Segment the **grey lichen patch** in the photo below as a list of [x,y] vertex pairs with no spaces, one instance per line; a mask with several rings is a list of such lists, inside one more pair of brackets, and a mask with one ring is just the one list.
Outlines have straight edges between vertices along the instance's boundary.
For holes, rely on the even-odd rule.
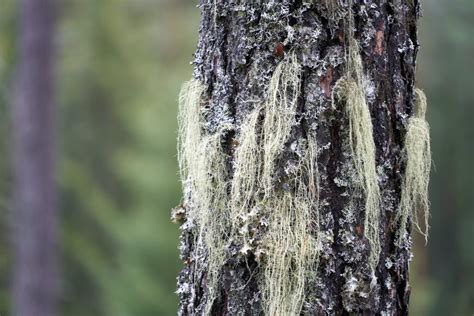
[[357,312],[366,308],[371,305],[372,302],[375,298],[371,296],[373,289],[376,285],[375,282],[367,282],[366,278],[366,274],[359,270],[358,269],[354,270],[350,267],[346,267],[342,276],[344,279],[344,283],[341,295],[342,297],[342,302],[347,312]]
[[[398,235],[398,243],[405,243],[407,240],[407,227],[409,219],[414,226],[427,240],[429,226],[428,222],[429,214],[428,187],[431,164],[430,136],[428,123],[425,119],[427,104],[425,95],[420,89],[416,89],[415,93],[416,99],[414,116],[409,119],[404,142],[403,159],[405,163],[405,173],[402,182],[401,200],[397,214],[397,218],[400,224]],[[423,223],[424,229],[421,227],[419,217],[423,217]]]
[[349,13],[349,9],[352,5],[352,1],[338,0],[307,0],[304,2],[308,2],[313,4],[329,22],[331,28],[335,28],[340,20],[346,19],[346,18]]

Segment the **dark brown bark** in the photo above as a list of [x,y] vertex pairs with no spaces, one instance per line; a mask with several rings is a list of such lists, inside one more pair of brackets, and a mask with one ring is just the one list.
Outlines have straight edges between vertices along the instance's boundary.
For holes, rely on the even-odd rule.
[[13,139],[14,193],[12,224],[14,252],[13,281],[13,315],[24,316],[49,316],[56,315],[57,295],[57,195],[55,174],[56,158],[55,138],[54,73],[54,24],[55,16],[53,0],[20,0],[19,5],[18,60],[12,128]]
[[[295,52],[303,68],[299,116],[301,121],[294,129],[278,164],[281,172],[275,172],[276,181],[283,172],[285,164],[294,157],[290,144],[305,136],[310,130],[316,133],[319,147],[318,158],[321,193],[320,224],[323,235],[323,245],[317,277],[308,280],[305,303],[302,313],[306,315],[343,315],[349,312],[367,314],[404,315],[408,313],[409,292],[408,267],[411,254],[410,245],[396,246],[394,241],[396,228],[395,217],[400,197],[401,176],[404,172],[400,155],[407,119],[412,113],[416,54],[418,49],[416,25],[420,6],[416,0],[381,0],[355,1],[350,9],[346,1],[341,1],[341,10],[352,10],[355,24],[354,36],[360,47],[367,83],[366,96],[373,123],[378,179],[382,197],[380,228],[382,251],[374,279],[367,263],[369,247],[364,234],[364,221],[363,196],[356,197],[355,207],[349,201],[355,194],[350,187],[350,154],[347,147],[348,122],[340,103],[334,109],[331,104],[331,93],[337,80],[344,74],[347,37],[347,25],[338,13],[330,14],[322,1],[245,1],[238,4],[226,1],[201,0],[202,15],[199,44],[195,55],[195,76],[207,86],[206,132],[212,134],[225,122],[232,122],[237,132],[247,114],[264,98],[273,71],[289,51]],[[262,315],[261,299],[258,282],[259,266],[251,253],[245,258],[230,256],[222,268],[218,296],[212,307],[212,315]],[[185,266],[179,277],[180,315],[200,315],[207,299],[205,258],[198,257],[193,240],[193,227],[185,222],[182,226],[181,253]],[[232,143],[235,133],[228,133],[228,144]],[[228,146],[228,156],[233,157],[232,146]]]

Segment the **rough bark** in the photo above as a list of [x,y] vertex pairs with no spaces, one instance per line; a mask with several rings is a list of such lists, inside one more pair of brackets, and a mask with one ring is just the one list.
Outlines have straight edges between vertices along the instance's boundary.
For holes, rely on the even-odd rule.
[[13,281],[13,315],[24,316],[50,316],[56,314],[57,276],[57,210],[56,203],[57,197],[55,173],[55,145],[53,41],[54,37],[54,0],[20,0],[19,6],[18,60],[15,97],[13,109],[13,142],[14,194],[12,223],[14,252]]
[[[291,144],[311,132],[315,132],[319,147],[318,164],[320,183],[320,227],[322,239],[322,248],[317,276],[307,280],[306,295],[302,315],[343,315],[352,312],[364,314],[407,315],[410,290],[408,282],[408,267],[411,255],[410,245],[396,246],[396,213],[400,199],[401,177],[404,171],[401,156],[402,143],[408,117],[413,114],[415,65],[418,46],[416,25],[420,10],[418,0],[379,0],[355,1],[350,9],[347,1],[339,1],[334,12],[325,1],[236,1],[202,0],[200,6],[202,16],[198,46],[195,56],[195,77],[205,84],[207,104],[204,129],[211,134],[217,131],[222,124],[231,122],[236,130],[227,134],[227,154],[233,159],[233,140],[247,114],[265,99],[269,81],[276,67],[290,52],[294,52],[302,66],[302,82],[299,109],[300,123],[295,126],[278,162],[274,178],[283,177],[285,167],[295,154]],[[366,97],[372,118],[378,179],[382,197],[380,220],[380,237],[382,248],[379,262],[374,277],[367,263],[369,246],[364,234],[364,219],[363,198],[351,189],[350,150],[348,146],[348,122],[340,103],[333,107],[331,102],[334,85],[344,73],[346,47],[348,32],[343,12],[351,9],[354,14],[354,36],[360,47],[367,82]],[[218,295],[212,306],[211,315],[259,315],[263,313],[258,278],[260,271],[254,255],[250,252],[246,257],[229,256],[220,273]],[[181,255],[185,265],[178,278],[179,310],[180,315],[201,315],[207,299],[206,257],[197,257],[197,247],[193,242],[194,227],[185,220],[182,226]],[[232,160],[228,167],[232,173]]]

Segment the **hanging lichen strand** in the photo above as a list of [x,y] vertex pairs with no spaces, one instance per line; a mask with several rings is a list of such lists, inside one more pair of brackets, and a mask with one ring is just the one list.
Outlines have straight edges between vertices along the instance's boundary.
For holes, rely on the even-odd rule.
[[315,261],[318,249],[309,231],[312,207],[316,205],[316,194],[308,189],[311,185],[314,189],[315,184],[310,184],[302,178],[308,174],[314,175],[315,144],[311,143],[307,145],[305,156],[292,174],[288,174],[290,192],[275,188],[274,177],[276,164],[293,127],[296,123],[296,117],[297,105],[301,87],[301,69],[294,54],[290,54],[287,61],[280,62],[273,74],[267,94],[267,99],[264,105],[264,118],[262,131],[263,149],[263,167],[261,183],[263,198],[260,203],[269,219],[268,230],[262,242],[266,256],[263,265],[264,270],[261,289],[264,309],[267,315],[295,315],[300,312],[304,299],[305,278]]
[[[264,238],[263,243],[266,248],[265,252],[268,254],[264,263],[262,290],[263,305],[266,315],[299,315],[304,303],[306,278],[312,273],[316,274],[318,264],[319,246],[317,234],[319,229],[319,218],[317,214],[318,202],[318,189],[316,163],[316,146],[313,140],[309,139],[305,155],[297,169],[294,179],[290,185],[295,192],[275,192],[272,198],[268,198],[263,204],[269,214],[269,223],[268,232]],[[309,228],[314,225],[315,236],[311,235]],[[316,217],[312,219],[313,210],[316,210]]]
[[287,61],[283,61],[277,66],[271,79],[267,94],[267,99],[264,105],[263,140],[263,160],[262,185],[266,195],[270,195],[273,190],[273,176],[277,159],[284,148],[285,143],[289,136],[291,129],[296,123],[296,111],[300,89],[300,80],[301,68],[296,59],[295,55],[291,54]]
[[349,121],[349,140],[355,172],[353,181],[356,190],[362,193],[365,198],[365,210],[364,233],[370,244],[369,265],[374,271],[378,263],[381,248],[379,238],[380,196],[380,191],[377,178],[375,155],[375,145],[373,137],[373,130],[370,112],[366,101],[365,92],[365,82],[362,62],[357,42],[353,39],[350,39],[346,60],[346,74],[336,84],[334,90],[335,99],[342,101],[345,105],[345,112]]
[[[237,216],[240,214],[245,214],[254,204],[259,189],[258,182],[260,178],[262,159],[262,151],[260,145],[258,125],[261,109],[257,108],[250,113],[247,117],[241,128],[240,134],[237,141],[239,145],[237,146],[234,157],[234,172],[231,187],[231,201],[232,215]],[[236,223],[239,219],[235,217],[231,220]]]
[[[265,100],[249,114],[238,135],[233,164],[233,177],[229,176],[226,162],[228,158],[222,146],[222,138],[228,128],[221,128],[216,134],[208,135],[201,129],[204,87],[195,80],[186,83],[180,95],[179,134],[179,157],[185,202],[188,210],[187,220],[194,228],[195,257],[200,257],[202,251],[207,257],[207,285],[208,291],[204,313],[209,314],[217,294],[218,276],[228,254],[227,248],[232,244],[240,246],[239,255],[245,258],[251,251],[261,264],[263,273],[259,279],[263,301],[262,305],[267,315],[295,315],[300,312],[304,301],[305,280],[309,273],[316,273],[319,248],[317,240],[319,227],[318,206],[317,142],[310,134],[301,146],[304,150],[294,167],[286,174],[287,189],[282,189],[275,178],[276,165],[293,128],[297,123],[297,105],[301,87],[300,66],[295,55],[291,54],[276,67],[270,81]],[[261,231],[260,236],[255,235],[255,227]]]
[[192,80],[184,84],[180,94],[179,121],[179,143],[178,154],[183,186],[183,193],[189,205],[188,220],[196,226],[194,241],[197,251],[204,251],[208,258],[207,265],[208,298],[212,302],[216,296],[218,274],[225,258],[225,250],[229,226],[227,222],[228,211],[227,206],[228,192],[226,156],[222,147],[222,139],[227,129],[226,125],[220,128],[215,134],[205,135],[201,129],[201,110],[204,102],[203,97],[204,87],[196,80]]
[[[398,220],[400,224],[398,238],[398,243],[403,244],[407,239],[407,227],[408,221],[410,218],[412,223],[427,241],[429,226],[428,222],[429,214],[428,188],[431,165],[431,157],[430,144],[429,125],[425,118],[426,111],[427,107],[426,96],[420,89],[415,89],[415,95],[416,99],[414,116],[409,119],[404,142],[403,159],[405,166],[405,171],[402,183],[401,199],[398,214]],[[424,230],[420,226],[420,216],[424,221]]]
[[[277,162],[293,127],[297,124],[296,118],[297,104],[301,89],[300,66],[295,55],[291,54],[277,66],[270,81],[266,99],[263,104],[252,111],[241,129],[235,156],[234,177],[232,183],[232,203],[234,223],[243,218],[243,223],[235,229],[243,241],[242,255],[253,250],[258,260],[262,257],[261,264],[264,271],[260,279],[263,308],[266,315],[297,315],[301,310],[304,299],[305,278],[311,271],[315,273],[319,248],[316,241],[319,219],[310,217],[313,213],[317,214],[317,196],[318,190],[316,160],[316,141],[308,137],[305,154],[293,171],[288,174],[288,191],[276,188],[274,176]],[[254,217],[261,218],[261,229],[266,230],[262,239],[258,242],[248,226]],[[259,116],[263,117],[262,126],[259,130]],[[314,238],[310,231],[311,225],[316,233]]]
[[[416,25],[420,7],[412,8],[401,2],[393,7],[387,2],[342,0],[278,1],[272,4],[249,1],[211,1],[202,1],[200,37],[194,60],[195,74],[202,82],[194,80],[183,90],[181,103],[180,156],[184,195],[182,207],[177,210],[180,219],[184,218],[180,248],[185,266],[179,276],[180,308],[183,314],[238,314],[297,315],[304,313],[361,313],[404,314],[408,303],[407,277],[410,246],[406,239],[410,225],[425,228],[421,218],[414,218],[414,204],[428,205],[421,192],[425,192],[419,179],[428,177],[421,168],[409,167],[424,159],[412,154],[423,147],[410,140],[410,132],[406,131],[405,150],[401,150],[404,132],[409,126],[410,99],[414,80],[417,48]],[[421,172],[425,176],[414,176],[411,170]],[[418,213],[424,213],[423,207],[416,206]]]
[[197,161],[193,159],[195,154],[199,148],[201,140],[201,118],[202,95],[206,88],[197,80],[193,79],[183,84],[179,96],[179,102],[178,123],[179,127],[178,138],[178,159],[180,171],[180,175],[182,182],[183,192],[187,191],[186,185],[188,182],[188,178],[194,178],[193,173],[198,169],[196,165]]

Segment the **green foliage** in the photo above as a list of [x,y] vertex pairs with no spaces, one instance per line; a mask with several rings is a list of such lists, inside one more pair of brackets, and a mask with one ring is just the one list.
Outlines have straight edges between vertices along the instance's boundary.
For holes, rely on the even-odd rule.
[[[193,4],[180,1],[150,2],[123,0],[72,0],[61,3],[60,18],[58,25],[58,106],[62,224],[63,269],[62,286],[63,315],[170,315],[176,311],[175,278],[180,266],[177,249],[178,231],[169,220],[169,210],[179,202],[175,147],[178,84],[192,71],[188,64],[196,41],[198,12]],[[7,135],[9,114],[7,110],[11,95],[10,83],[14,66],[15,46],[16,0],[4,0],[0,13],[0,134]],[[10,264],[8,249],[6,208],[10,182],[7,170],[8,155],[1,155],[0,160],[0,228],[3,233],[0,239],[0,314],[8,314],[8,268]],[[2,153],[7,153],[7,137],[0,137]]]

